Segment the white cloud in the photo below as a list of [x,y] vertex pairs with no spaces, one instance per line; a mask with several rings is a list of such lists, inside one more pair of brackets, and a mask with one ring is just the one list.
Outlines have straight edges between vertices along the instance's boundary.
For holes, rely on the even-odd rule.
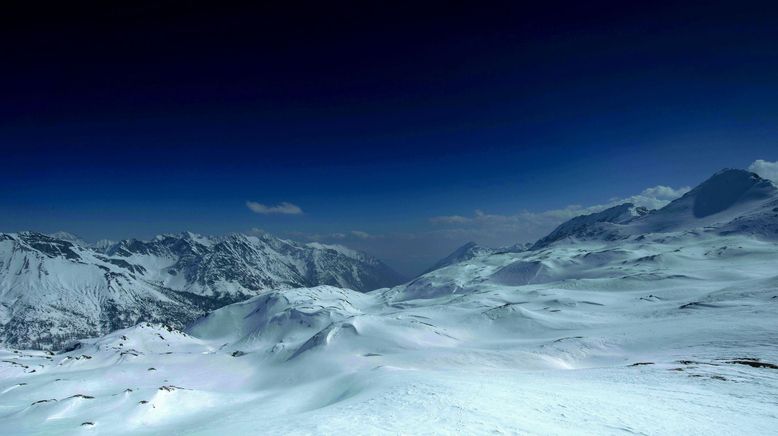
[[251,201],[247,201],[246,206],[252,211],[259,214],[275,214],[298,215],[303,213],[302,209],[297,205],[287,202],[283,202],[275,206],[268,206],[261,203]]
[[778,184],[778,161],[774,162],[767,161],[759,159],[753,162],[748,168],[748,170],[757,174],[761,177],[772,181],[773,182]]
[[657,209],[662,207],[671,201],[682,196],[690,190],[690,187],[684,187],[676,189],[666,186],[659,185],[654,187],[646,189],[639,194],[623,199],[616,199],[603,207],[603,208],[627,202],[631,202],[637,206],[644,207],[651,209]]
[[357,230],[353,230],[349,233],[353,236],[360,239],[368,239],[373,238],[371,237],[373,236],[366,232]]

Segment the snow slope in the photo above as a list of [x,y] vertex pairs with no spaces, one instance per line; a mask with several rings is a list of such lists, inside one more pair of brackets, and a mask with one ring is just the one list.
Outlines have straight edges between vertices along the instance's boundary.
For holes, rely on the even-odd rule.
[[476,257],[492,254],[497,250],[480,246],[474,242],[468,242],[444,258],[437,262],[424,273],[426,273],[451,265],[475,258]]
[[[593,222],[604,233],[577,232],[532,250],[486,254],[438,269],[403,285],[362,293],[330,286],[263,291],[254,298],[217,309],[182,332],[147,323],[83,342],[76,349],[56,354],[37,351],[4,350],[0,356],[0,427],[10,434],[94,433],[103,434],[253,434],[490,434],[773,434],[778,426],[778,268],[778,246],[769,230],[777,218],[769,213],[770,197],[737,201],[711,215],[694,216],[694,196],[689,209],[678,206],[615,222]],[[683,225],[663,226],[670,212],[689,219]],[[657,230],[636,233],[637,227]]]
[[726,169],[717,173],[689,192],[660,209],[649,211],[643,208],[636,208],[628,203],[616,206],[597,213],[574,218],[562,224],[550,234],[533,245],[532,249],[541,249],[559,241],[622,239],[650,234],[681,232],[711,233],[715,235],[738,234],[775,240],[778,236],[778,188],[771,182],[745,170]]
[[625,203],[594,213],[575,217],[559,226],[548,235],[535,243],[532,248],[535,249],[544,247],[554,242],[567,238],[603,237],[602,226],[613,224],[623,224],[628,223],[637,217],[645,216],[649,211],[644,208],[635,206],[631,203]]
[[102,334],[143,321],[163,322],[182,327],[207,311],[248,298],[266,289],[279,289],[328,284],[365,291],[399,283],[400,277],[379,261],[362,253],[337,246],[303,245],[265,235],[257,237],[234,234],[219,238],[201,236],[190,233],[159,236],[150,241],[129,240],[90,247],[71,235],[61,233],[53,236],[25,232],[16,234],[0,234],[0,341],[15,346],[31,348],[60,348],[70,340]]

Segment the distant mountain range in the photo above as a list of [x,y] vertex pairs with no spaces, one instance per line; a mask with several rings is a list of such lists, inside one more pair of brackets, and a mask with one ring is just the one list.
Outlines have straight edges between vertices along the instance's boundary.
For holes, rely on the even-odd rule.
[[[339,282],[365,288],[387,271],[377,261],[341,247],[296,244],[267,236],[210,238],[189,234],[160,236],[151,241],[126,241],[89,248],[68,235],[15,234],[0,238],[4,344],[0,344],[0,426],[6,434],[69,434],[94,428],[103,433],[255,433],[258,426],[278,434],[395,432],[404,433],[526,433],[528,421],[547,433],[609,434],[626,429],[634,433],[772,434],[777,425],[772,398],[778,397],[776,326],[778,311],[778,187],[746,171],[725,170],[664,207],[653,211],[626,204],[569,220],[533,245],[490,250],[470,243],[441,262],[440,267],[406,283],[366,292],[326,285],[300,287],[300,283]],[[168,325],[144,322],[97,337],[75,340],[59,352],[9,349],[8,345],[46,347],[136,323],[139,319],[157,319]],[[183,332],[169,326],[188,324]]]
[[253,236],[234,234],[223,237],[207,237],[189,233],[156,236],[152,241],[128,240],[117,242],[103,241],[92,246],[67,233],[48,235],[31,232],[0,234],[0,341],[21,348],[60,348],[71,339],[100,335],[144,321],[155,321],[181,327],[210,310],[254,296],[264,290],[329,285],[363,291],[394,285],[403,281],[401,276],[375,258],[341,246],[314,243],[301,244],[267,235]]
[[[374,257],[338,245],[300,244],[266,235],[250,236],[235,234],[222,237],[207,237],[189,233],[162,235],[150,240],[102,241],[92,246],[65,232],[52,235],[24,232],[0,235],[0,342],[19,348],[62,348],[69,340],[100,335],[144,321],[161,322],[181,328],[202,315],[220,307],[256,296],[267,290],[282,291],[293,288],[329,285],[363,292],[398,284],[404,279]],[[778,237],[778,189],[773,183],[745,170],[721,170],[691,191],[658,210],[649,210],[627,203],[567,221],[533,244],[491,249],[470,242],[436,264],[429,273],[407,284],[404,292],[421,295],[442,290],[431,282],[439,269],[459,268],[458,264],[492,256],[525,254],[531,261],[515,263],[493,274],[497,283],[527,284],[557,278],[592,262],[601,253],[562,268],[546,264],[544,252],[594,243],[613,244],[664,244],[671,238],[716,237],[736,234],[750,238],[773,240]],[[454,293],[459,285],[451,284]]]

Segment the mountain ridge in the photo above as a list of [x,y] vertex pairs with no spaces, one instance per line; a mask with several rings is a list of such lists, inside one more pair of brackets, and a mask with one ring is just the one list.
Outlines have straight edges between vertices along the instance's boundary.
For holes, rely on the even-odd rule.
[[399,284],[403,278],[377,259],[357,251],[333,246],[301,244],[267,235],[251,236],[234,233],[216,238],[189,233],[159,235],[148,241],[129,239],[101,246],[88,245],[73,237],[62,239],[35,232],[0,233],[0,340],[10,345],[32,348],[60,348],[73,339],[101,334],[145,321],[164,322],[180,328],[210,310],[257,295],[266,290],[322,285],[331,285],[363,291]]
[[719,171],[682,196],[655,210],[640,210],[630,203],[621,204],[593,214],[575,217],[563,223],[548,235],[534,244],[532,249],[542,249],[557,241],[583,239],[620,239],[654,233],[689,232],[693,231],[716,232],[727,234],[735,232],[747,233],[770,238],[778,237],[778,222],[775,218],[778,211],[778,188],[772,182],[746,170],[728,168]]
[[[617,240],[644,234],[702,229],[728,234],[740,232],[749,232],[768,237],[776,237],[778,233],[778,189],[771,181],[747,170],[726,168],[715,173],[688,192],[658,209],[639,207],[629,202],[614,205],[600,211],[576,216],[560,224],[547,235],[528,245],[530,250],[540,250],[565,241],[592,239]],[[494,254],[507,250],[483,247],[471,241],[437,262],[423,274],[482,255]]]

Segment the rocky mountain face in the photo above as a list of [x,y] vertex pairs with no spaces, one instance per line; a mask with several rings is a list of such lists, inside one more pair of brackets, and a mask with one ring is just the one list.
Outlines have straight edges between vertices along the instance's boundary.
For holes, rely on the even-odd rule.
[[235,234],[222,237],[205,237],[189,233],[159,236],[150,241],[127,240],[116,243],[104,242],[91,246],[67,234],[46,235],[30,232],[0,235],[0,341],[19,348],[60,348],[73,339],[99,335],[145,321],[163,322],[180,328],[210,310],[251,297],[269,289],[286,289],[306,286],[329,285],[364,291],[397,284],[403,279],[380,261],[365,254],[339,246],[316,244],[301,244],[264,235],[258,237]]

